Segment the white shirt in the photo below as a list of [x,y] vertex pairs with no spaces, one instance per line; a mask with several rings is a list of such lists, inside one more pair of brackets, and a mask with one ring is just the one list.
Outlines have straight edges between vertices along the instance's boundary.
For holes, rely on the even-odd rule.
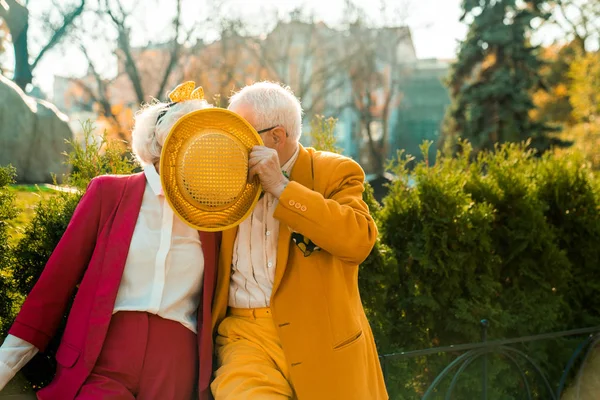
[[[201,297],[204,267],[204,258],[198,232],[176,217],[164,197],[159,176],[154,166],[145,166],[146,185],[139,214],[131,241],[113,312],[126,311],[143,311],[179,322],[193,332],[197,332],[197,311]],[[28,342],[9,334],[0,349],[0,391],[19,370],[37,354],[38,349]]]
[[[239,308],[256,308],[269,307],[274,280],[276,266],[277,248],[279,232],[279,222],[273,216],[279,200],[266,192],[259,201],[251,215],[239,225],[234,245],[229,295],[229,306]],[[282,170],[289,175],[299,154],[299,147],[292,157],[282,166]]]

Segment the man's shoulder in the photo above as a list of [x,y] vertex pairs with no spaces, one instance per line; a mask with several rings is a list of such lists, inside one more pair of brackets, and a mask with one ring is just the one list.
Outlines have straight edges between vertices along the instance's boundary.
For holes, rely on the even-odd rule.
[[364,175],[364,172],[362,168],[356,161],[349,157],[336,153],[325,151],[321,151],[310,148],[306,149],[311,153],[313,160],[315,169],[321,170],[325,169],[331,173],[337,172],[345,175],[350,173]]
[[334,152],[316,150],[312,148],[307,149],[312,155],[313,159],[315,163],[322,165],[326,165],[331,167],[335,167],[343,164],[355,166],[360,168],[359,164],[351,158]]

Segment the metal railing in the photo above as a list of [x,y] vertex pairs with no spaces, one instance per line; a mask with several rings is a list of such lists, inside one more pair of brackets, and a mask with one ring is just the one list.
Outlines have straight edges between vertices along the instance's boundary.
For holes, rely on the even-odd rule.
[[[545,390],[543,399],[557,400],[561,398],[569,377],[578,361],[584,364],[590,353],[600,342],[600,326],[562,331],[507,339],[488,341],[487,336],[489,325],[487,320],[480,321],[482,332],[482,338],[481,342],[454,345],[411,351],[399,352],[381,355],[380,360],[386,382],[388,382],[389,374],[388,366],[392,360],[405,359],[447,353],[464,353],[458,356],[439,373],[422,396],[422,400],[430,400],[446,379],[452,379],[445,393],[444,400],[451,400],[460,378],[468,367],[476,361],[481,359],[481,391],[483,400],[488,400],[488,355],[499,355],[519,373],[522,385],[525,389],[529,400],[534,398],[528,376],[533,372],[537,377]],[[554,389],[543,370],[532,356],[510,345],[521,344],[551,339],[558,339],[585,335],[585,340],[580,341],[563,370],[562,376]],[[522,366],[523,362],[527,367],[527,372]]]

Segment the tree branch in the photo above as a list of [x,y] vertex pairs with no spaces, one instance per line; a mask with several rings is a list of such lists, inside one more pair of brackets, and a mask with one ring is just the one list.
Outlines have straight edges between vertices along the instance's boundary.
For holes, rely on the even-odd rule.
[[179,42],[179,33],[181,25],[181,0],[177,0],[176,13],[173,23],[174,32],[174,36],[168,64],[165,70],[155,98],[160,99],[163,95],[166,86],[173,69],[177,63],[179,57],[181,46]]
[[46,45],[42,49],[37,56],[34,61],[31,65],[31,70],[36,69],[35,68],[46,52],[56,45],[63,37],[67,32],[68,29],[73,23],[78,16],[81,15],[84,10],[86,0],[81,0],[80,4],[71,12],[65,15],[62,25],[57,29],[55,31],[50,39]]
[[118,40],[117,38],[118,47],[121,51],[126,72],[129,77],[135,92],[137,101],[142,104],[145,100],[145,97],[140,75],[131,50],[129,34],[129,30],[126,26],[126,21],[127,15],[120,1],[116,1],[121,14],[120,18],[115,15],[108,2],[108,0],[105,0],[106,11],[118,30]]

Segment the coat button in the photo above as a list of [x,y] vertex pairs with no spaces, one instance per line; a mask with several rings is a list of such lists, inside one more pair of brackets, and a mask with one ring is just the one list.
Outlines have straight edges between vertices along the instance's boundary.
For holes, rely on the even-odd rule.
[[295,208],[299,209],[303,206],[299,203],[296,203],[295,206]]
[[293,200],[289,200],[289,203],[287,203],[291,206],[293,206],[297,203]]
[[307,209],[307,207],[303,205],[302,205],[300,209],[301,209],[302,212],[305,212]]

